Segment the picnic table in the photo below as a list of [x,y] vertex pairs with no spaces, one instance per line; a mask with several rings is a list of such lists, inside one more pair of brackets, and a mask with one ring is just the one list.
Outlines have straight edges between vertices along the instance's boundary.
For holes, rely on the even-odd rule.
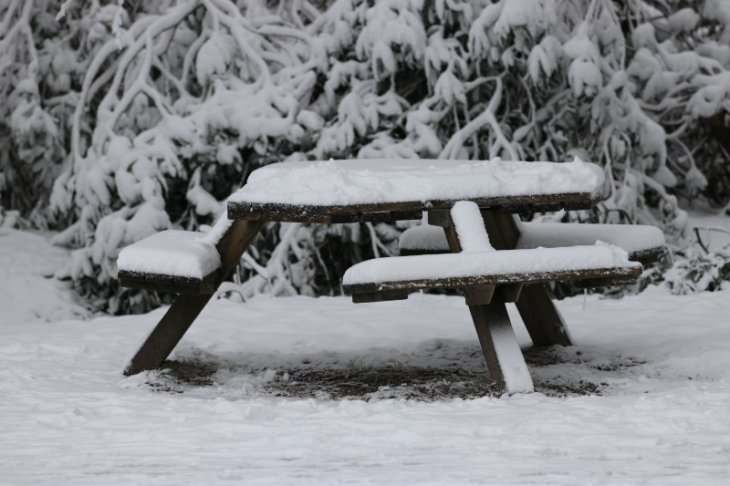
[[[643,271],[639,261],[654,258],[663,251],[663,235],[654,227],[623,227],[613,232],[604,225],[564,225],[541,232],[539,223],[520,223],[515,212],[589,209],[604,197],[604,180],[600,167],[577,160],[569,163],[504,161],[378,160],[348,160],[340,161],[288,162],[269,165],[252,172],[245,186],[228,199],[227,218],[206,234],[167,230],[123,249],[118,260],[120,283],[125,286],[175,292],[180,295],[147,338],[124,372],[128,375],[160,367],[225,278],[231,273],[250,243],[266,222],[345,223],[420,219],[425,211],[429,224],[405,232],[402,256],[376,259],[354,265],[343,275],[343,288],[356,304],[408,298],[408,293],[433,288],[458,289],[464,293],[492,379],[507,393],[533,392],[533,383],[514,334],[505,304],[514,302],[535,346],[572,344],[565,322],[553,303],[547,283],[554,281],[579,281],[588,286],[630,281]],[[599,239],[610,243],[593,244]]]

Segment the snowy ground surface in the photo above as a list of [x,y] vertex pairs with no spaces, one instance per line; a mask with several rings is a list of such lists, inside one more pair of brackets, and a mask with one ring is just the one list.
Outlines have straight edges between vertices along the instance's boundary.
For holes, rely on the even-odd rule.
[[[469,484],[721,484],[730,475],[730,291],[675,297],[659,287],[622,300],[577,297],[560,303],[578,346],[526,352],[538,393],[499,398],[492,395],[465,304],[455,297],[414,296],[407,301],[355,306],[343,298],[255,299],[243,305],[221,300],[208,308],[179,345],[171,371],[124,379],[119,372],[163,310],[140,316],[81,320],[84,311],[74,304],[61,284],[42,277],[68,257],[37,235],[0,229],[0,484],[361,484]],[[518,337],[526,347],[529,341],[520,323],[516,325]]]

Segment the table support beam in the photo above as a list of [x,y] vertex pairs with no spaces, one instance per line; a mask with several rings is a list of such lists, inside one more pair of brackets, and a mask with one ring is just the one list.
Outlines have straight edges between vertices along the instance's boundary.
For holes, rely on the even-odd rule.
[[572,340],[567,327],[559,311],[552,300],[550,288],[545,284],[524,285],[519,298],[516,302],[516,306],[535,347],[541,347],[554,345],[571,346]]
[[[504,290],[494,286],[484,286],[484,287],[466,290],[466,302],[469,308],[491,379],[495,381],[499,389],[509,394],[534,392],[534,388],[529,371],[514,333],[503,299],[492,299],[496,291]],[[442,213],[436,213],[428,216],[430,221],[439,221],[444,228],[450,250],[455,253],[460,252],[462,248],[451,217]],[[519,287],[511,286],[499,294],[519,293]]]
[[[132,359],[124,372],[127,377],[144,371],[158,369],[164,362],[205,306],[211,299],[216,292],[204,295],[180,295],[165,314]],[[225,278],[231,273],[238,263],[241,256],[262,227],[264,222],[255,221],[237,220],[232,223],[217,245],[221,258],[221,269],[215,286],[216,290]]]
[[482,349],[490,375],[500,389],[510,394],[535,392],[531,377],[515,335],[504,303],[493,303],[485,305],[470,305],[469,308]]
[[[553,301],[549,287],[544,283],[524,286],[516,302],[516,306],[535,347],[555,345],[570,346],[572,342],[568,329],[561,315]],[[519,229],[514,221],[515,216],[508,213],[490,210],[483,210],[482,214],[492,246],[499,250],[516,248],[519,237]]]
[[205,295],[179,296],[167,311],[139,349],[123,372],[126,377],[145,371],[157,369],[161,366],[214,294]]

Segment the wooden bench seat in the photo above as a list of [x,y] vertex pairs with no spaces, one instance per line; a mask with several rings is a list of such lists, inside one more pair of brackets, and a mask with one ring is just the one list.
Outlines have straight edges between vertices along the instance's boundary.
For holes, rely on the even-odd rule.
[[[667,252],[663,232],[656,227],[644,225],[625,225],[523,222],[518,224],[520,234],[517,244],[518,249],[567,247],[579,245],[593,245],[597,240],[622,248],[628,252],[630,260],[646,264],[659,258]],[[434,225],[422,224],[406,230],[399,239],[400,255],[414,255],[449,253],[449,246],[443,228]]]
[[[407,298],[408,293],[426,289],[446,289],[473,288],[509,284],[530,284],[554,281],[572,281],[581,280],[603,282],[610,280],[616,282],[627,282],[635,280],[643,272],[640,263],[631,262],[617,254],[618,248],[602,245],[572,247],[566,252],[566,248],[547,248],[405,256],[369,260],[353,266],[345,274],[343,280],[344,293],[352,295],[355,302],[368,302],[376,300],[391,300]],[[381,298],[372,294],[382,294]]]
[[[343,278],[343,289],[357,302],[406,298],[410,292],[426,289],[464,289],[579,280],[603,283],[610,280],[619,282],[635,280],[643,270],[641,264],[629,261],[627,252],[619,247],[603,243],[599,244],[549,248],[541,247],[529,249],[495,250],[488,236],[481,211],[474,202],[459,202],[449,211],[447,229],[438,226],[424,225],[428,232],[439,231],[445,241],[450,227],[452,242],[446,241],[447,247],[456,253],[415,255],[375,259],[359,263],[348,269]],[[424,239],[430,244],[441,241],[434,237]]]
[[175,230],[167,230],[152,235],[124,248],[120,253],[117,263],[120,284],[125,287],[146,289],[190,295],[212,294],[216,289],[220,279],[221,258],[215,244],[208,239],[204,233]]

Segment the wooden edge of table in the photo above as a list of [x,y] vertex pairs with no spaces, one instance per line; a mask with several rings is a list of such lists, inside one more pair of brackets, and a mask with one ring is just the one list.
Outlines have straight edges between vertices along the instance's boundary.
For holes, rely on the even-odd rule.
[[440,249],[436,249],[430,248],[426,249],[412,248],[399,248],[399,255],[402,256],[430,255],[452,253],[448,248]]
[[220,274],[218,270],[202,278],[186,277],[162,274],[138,272],[119,270],[118,276],[120,284],[123,287],[149,290],[187,295],[204,295],[214,293],[219,284]]
[[634,280],[640,276],[642,269],[639,265],[630,267],[583,269],[576,270],[529,273],[516,273],[492,275],[480,275],[474,276],[394,281],[344,285],[343,290],[346,295],[353,295],[363,293],[391,292],[394,296],[398,295],[398,291],[413,291],[427,289],[452,289],[478,287],[489,285],[512,284],[518,283],[527,284],[543,283],[553,281],[594,280],[610,279],[614,281],[627,281]]
[[[343,205],[306,205],[274,203],[229,201],[227,205],[228,219],[239,220],[327,223],[368,222],[381,222],[408,219],[419,219],[423,210],[450,209],[459,199],[449,200],[417,201]],[[561,193],[546,195],[524,195],[482,198],[461,198],[473,201],[481,208],[503,209],[511,212],[528,211],[553,211],[562,209],[571,210],[590,209],[603,198],[598,193]]]

